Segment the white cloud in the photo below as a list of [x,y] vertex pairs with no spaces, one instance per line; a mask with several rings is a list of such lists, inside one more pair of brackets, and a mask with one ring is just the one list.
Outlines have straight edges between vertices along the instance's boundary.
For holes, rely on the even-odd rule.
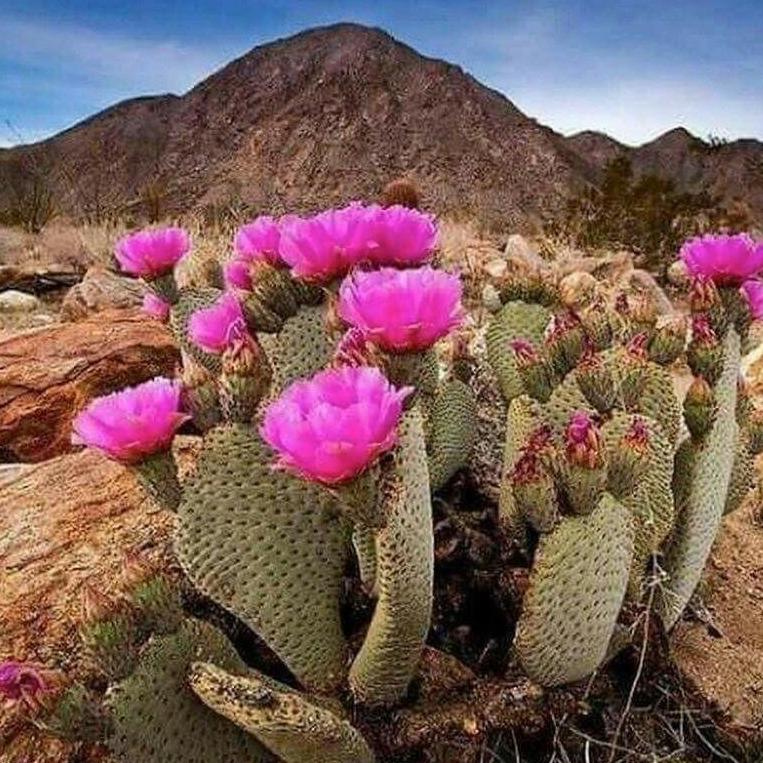
[[105,84],[122,89],[129,89],[135,94],[163,91],[182,92],[223,64],[234,54],[235,50],[205,49],[197,45],[186,45],[171,39],[166,40],[140,39],[101,32],[79,26],[0,16],[3,44],[0,58],[18,65],[33,67],[38,75],[48,73],[60,79],[73,77],[95,87],[101,87]]

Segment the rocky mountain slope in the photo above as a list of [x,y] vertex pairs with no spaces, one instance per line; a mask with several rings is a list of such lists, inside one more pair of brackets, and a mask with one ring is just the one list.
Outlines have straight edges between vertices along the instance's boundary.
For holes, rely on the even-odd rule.
[[[342,24],[311,30],[255,48],[181,96],[166,95],[136,99],[118,104],[39,144],[0,152],[0,207],[24,178],[36,174],[52,185],[58,207],[96,217],[106,209],[138,209],[142,197],[159,196],[166,211],[183,211],[241,201],[254,208],[307,210],[354,198],[374,196],[385,182],[401,173],[415,177],[424,189],[426,204],[437,211],[472,216],[509,228],[531,228],[559,210],[570,192],[596,180],[603,160],[626,151],[642,166],[670,173],[689,187],[708,183],[725,194],[748,193],[746,168],[749,156],[763,157],[763,145],[755,141],[692,153],[690,136],[676,142],[671,133],[639,149],[629,149],[606,137],[589,132],[567,139],[523,114],[504,96],[485,87],[455,65],[424,57],[382,31],[352,24]],[[763,213],[763,183],[748,192],[756,211]]]

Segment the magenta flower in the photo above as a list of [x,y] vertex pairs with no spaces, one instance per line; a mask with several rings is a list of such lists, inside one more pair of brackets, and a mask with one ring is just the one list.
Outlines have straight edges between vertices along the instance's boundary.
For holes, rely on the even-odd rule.
[[396,389],[376,367],[347,367],[321,371],[309,380],[299,380],[287,388],[280,397],[268,406],[260,432],[261,436],[279,455],[277,467],[294,471],[307,479],[331,485],[349,480],[361,473],[381,454],[392,448],[397,442],[396,428],[402,414],[404,400],[414,389],[410,387]]
[[242,309],[240,303],[232,293],[226,292],[217,301],[214,305],[208,308],[198,310],[191,315],[188,322],[187,335],[190,341],[207,352],[215,354],[221,354],[239,340],[246,338],[248,333]]
[[369,261],[375,248],[373,216],[368,207],[356,202],[342,209],[329,210],[306,219],[295,217],[285,218],[282,223],[279,253],[282,260],[290,266],[294,276],[306,280],[325,283],[344,275],[355,265],[363,261]]
[[763,282],[758,280],[748,280],[742,286],[740,290],[747,302],[753,319],[758,320],[763,319]]
[[168,449],[177,430],[190,417],[180,411],[181,384],[165,378],[159,377],[134,387],[127,388],[115,393],[94,399],[76,418],[73,424],[72,442],[99,450],[111,459],[124,463],[136,463],[153,454]]
[[727,235],[707,235],[689,240],[681,247],[680,256],[692,276],[700,278],[708,278],[718,285],[740,285],[746,280],[754,277],[763,271],[763,244],[756,244],[748,234]]
[[462,286],[459,277],[428,267],[406,270],[383,268],[377,271],[359,271],[345,279],[341,287],[338,307],[339,315],[348,323],[360,329],[373,342],[386,350],[400,352],[425,350],[463,322],[464,312],[461,302]]
[[116,243],[115,255],[123,271],[147,279],[152,279],[170,272],[176,264],[190,249],[190,237],[186,231],[178,226],[140,231],[124,237]]
[[250,291],[252,288],[252,282],[250,268],[250,262],[239,258],[234,258],[224,264],[223,269],[224,279],[226,286]]
[[49,672],[41,669],[34,665],[11,660],[0,663],[0,696],[5,706],[13,706],[23,703],[31,709],[35,709],[41,706],[47,693],[51,692],[54,688],[48,678]]
[[264,261],[274,266],[281,262],[279,255],[279,246],[281,234],[278,222],[268,215],[263,215],[258,217],[252,222],[239,228],[234,238],[234,249],[239,259],[250,262],[257,261]]
[[371,256],[372,262],[377,265],[411,266],[420,264],[429,258],[437,245],[437,230],[433,216],[399,205],[383,208],[374,206],[369,209],[373,222],[373,236],[376,244]]
[[567,456],[570,462],[589,468],[595,468],[601,460],[602,450],[602,443],[600,431],[588,413],[579,410],[572,414],[565,431],[565,443]]
[[144,296],[142,308],[144,312],[150,316],[159,320],[165,322],[169,319],[170,311],[170,304],[154,293],[149,291]]

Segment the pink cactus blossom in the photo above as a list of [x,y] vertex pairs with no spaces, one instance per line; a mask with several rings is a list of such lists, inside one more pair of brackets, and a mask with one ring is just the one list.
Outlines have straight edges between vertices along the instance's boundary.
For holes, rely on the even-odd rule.
[[231,287],[249,291],[252,289],[251,270],[250,272],[251,263],[243,259],[236,257],[225,263],[223,267],[224,280],[227,287]]
[[256,261],[264,261],[271,265],[280,265],[279,247],[281,235],[279,224],[274,218],[268,215],[263,215],[258,217],[253,221],[239,228],[234,238],[234,249],[238,259],[251,262]]
[[704,314],[697,314],[692,317],[692,329],[691,327],[692,340],[704,345],[715,345],[718,341],[717,335],[711,325],[708,316]]
[[144,295],[142,308],[145,313],[154,318],[163,322],[167,322],[170,314],[170,304],[166,301],[154,293],[149,291]]
[[226,291],[213,306],[198,310],[191,315],[188,322],[187,335],[190,341],[207,352],[214,354],[221,354],[236,342],[247,337],[248,333],[242,309],[240,303],[232,293]]
[[373,234],[376,245],[372,253],[372,262],[377,265],[413,266],[421,264],[429,258],[437,245],[437,230],[433,216],[400,205],[384,208],[374,206],[369,208],[372,220]]
[[763,244],[756,244],[748,234],[727,235],[707,235],[689,240],[681,247],[680,256],[691,276],[709,278],[717,285],[740,285],[746,280],[754,277],[763,271]]
[[136,463],[155,453],[168,449],[177,430],[189,417],[180,411],[181,384],[159,377],[134,387],[127,388],[115,393],[94,399],[76,418],[73,424],[72,442],[99,450],[111,459],[124,463]]
[[763,319],[763,281],[757,280],[748,280],[741,286],[741,291],[748,304],[753,319],[758,320]]
[[293,471],[310,480],[330,485],[348,481],[362,472],[381,454],[393,447],[397,441],[396,428],[402,414],[404,400],[414,389],[410,387],[395,388],[377,367],[346,367],[321,371],[310,379],[294,382],[267,408],[260,432],[262,437],[280,455],[276,466]]
[[602,454],[602,443],[600,431],[588,413],[579,410],[572,414],[565,431],[565,441],[567,456],[571,463],[590,468],[594,468],[599,464]]
[[459,277],[427,266],[418,269],[402,270],[383,268],[377,271],[358,271],[346,279],[341,286],[338,311],[341,317],[350,324],[360,329],[378,346],[394,352],[419,351],[429,348],[438,340],[460,325],[465,317],[461,303],[462,287]]
[[46,695],[55,689],[50,679],[51,673],[32,664],[10,660],[0,663],[0,699],[7,708],[22,704],[33,710],[39,708],[43,703]]
[[326,211],[305,219],[294,217],[283,220],[279,252],[281,259],[289,265],[294,276],[310,281],[325,283],[344,275],[357,263],[369,260],[376,244],[373,238],[373,224],[367,208],[356,202],[344,208]]
[[178,227],[166,227],[168,228],[148,229],[125,236],[116,243],[115,255],[123,271],[136,276],[152,279],[170,272],[178,262],[191,249],[190,237],[186,231]]

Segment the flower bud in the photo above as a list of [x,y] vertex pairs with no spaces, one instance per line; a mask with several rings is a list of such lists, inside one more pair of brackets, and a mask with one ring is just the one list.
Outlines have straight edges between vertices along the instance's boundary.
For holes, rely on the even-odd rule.
[[221,409],[226,421],[246,423],[253,419],[257,406],[268,390],[272,376],[272,370],[266,357],[252,336],[246,335],[232,344],[225,352],[222,359],[222,371],[219,382],[219,389]]
[[614,335],[613,327],[610,313],[602,301],[597,301],[586,309],[580,316],[587,337],[593,350],[600,351],[611,347]]
[[363,366],[374,366],[381,367],[383,363],[383,357],[381,351],[367,339],[366,334],[361,330],[355,327],[351,327],[345,331],[338,344],[332,360],[332,367],[352,366],[356,367]]
[[639,416],[632,416],[627,429],[624,434],[609,444],[608,489],[615,497],[622,498],[632,493],[649,465],[649,451],[651,435],[647,422]]
[[585,348],[585,333],[579,317],[570,311],[554,315],[546,331],[545,346],[553,371],[560,376],[566,375],[578,362]]
[[281,330],[283,326],[283,318],[262,301],[261,297],[253,292],[240,292],[238,295],[246,325],[250,332],[275,333]]
[[169,633],[177,629],[182,621],[183,611],[178,592],[157,566],[134,554],[126,554],[122,563],[121,591],[139,615],[143,631],[147,633]]
[[550,397],[552,390],[550,371],[545,360],[530,341],[523,339],[516,339],[508,343],[515,360],[516,366],[526,392],[532,397],[542,402],[546,402]]
[[633,337],[623,351],[618,352],[617,367],[619,374],[620,390],[626,410],[637,407],[646,381],[647,366],[648,360],[646,347],[648,339],[644,332]]
[[287,271],[261,260],[250,263],[250,276],[252,284],[252,293],[259,298],[261,304],[280,317],[286,319],[296,314],[299,305],[292,284],[292,280]]
[[610,366],[599,353],[587,351],[581,359],[576,371],[576,380],[581,391],[589,403],[601,413],[609,412],[616,404],[618,397],[618,387]]
[[686,320],[682,317],[676,317],[658,327],[649,342],[648,348],[649,358],[653,361],[662,365],[669,365],[676,361],[683,351],[686,343]]
[[717,336],[705,314],[699,314],[692,317],[692,335],[687,354],[687,361],[694,375],[704,377],[712,386],[720,376],[723,368],[723,350],[718,340]]
[[763,451],[763,410],[755,409],[751,411],[748,421],[749,447],[753,455],[757,455]]
[[184,356],[183,362],[181,399],[183,410],[189,412],[195,425],[201,432],[205,432],[218,424],[222,419],[222,413],[220,407],[219,396],[215,379],[209,371],[189,356]]
[[605,489],[607,476],[606,456],[600,429],[586,411],[577,411],[571,417],[564,433],[564,457],[560,462],[560,476],[569,509],[574,513],[587,514],[594,510]]
[[716,412],[716,403],[712,388],[702,376],[696,376],[690,386],[684,401],[684,420],[693,438],[700,438],[708,432],[714,423]]
[[538,532],[550,532],[556,523],[558,516],[558,506],[554,481],[543,462],[542,451],[532,436],[515,465],[510,477],[514,497],[518,508],[529,524]]

